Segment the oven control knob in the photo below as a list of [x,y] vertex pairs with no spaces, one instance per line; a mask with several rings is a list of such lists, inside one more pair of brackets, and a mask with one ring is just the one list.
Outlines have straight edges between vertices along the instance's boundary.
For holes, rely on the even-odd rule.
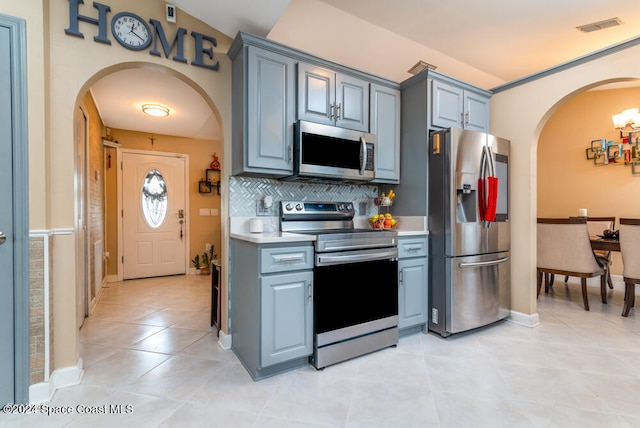
[[293,208],[292,204],[288,203],[289,204],[286,204],[285,208],[287,211],[291,211]]
[[302,211],[303,209],[303,205],[301,204],[297,204],[296,206],[296,210],[298,211]]
[[339,211],[344,211],[345,209],[345,208],[344,204],[340,203],[338,207]]
[[349,211],[353,210],[353,205],[350,203],[348,203],[346,209],[347,207],[348,212]]

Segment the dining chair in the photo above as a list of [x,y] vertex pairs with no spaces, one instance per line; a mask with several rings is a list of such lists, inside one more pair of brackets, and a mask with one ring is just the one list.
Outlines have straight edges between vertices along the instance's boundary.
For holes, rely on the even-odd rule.
[[540,294],[543,275],[545,279],[545,293],[549,292],[549,276],[556,274],[560,275],[580,277],[584,310],[589,311],[587,287],[587,278],[600,276],[601,299],[603,304],[607,304],[606,286],[606,269],[596,257],[591,247],[588,230],[585,218],[537,218],[537,296]]
[[[615,226],[615,217],[587,217],[587,227],[590,236],[602,235],[604,230],[614,230]],[[612,261],[611,251],[599,250],[593,250],[596,256],[606,269],[606,277],[607,283],[610,289],[614,289],[610,273],[610,268]],[[568,282],[569,276],[565,276],[564,283]]]
[[619,235],[620,247],[623,265],[623,276],[625,284],[625,292],[622,316],[627,317],[631,308],[635,306],[635,285],[640,283],[640,219],[636,219],[620,218]]

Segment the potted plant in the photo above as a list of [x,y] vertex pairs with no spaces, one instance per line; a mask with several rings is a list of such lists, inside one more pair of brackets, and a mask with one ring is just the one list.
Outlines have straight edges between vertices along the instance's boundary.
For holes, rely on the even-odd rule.
[[192,260],[192,262],[196,270],[196,275],[200,275],[201,273],[201,265],[200,256],[201,255],[197,254],[196,255]]
[[201,274],[204,275],[209,275],[210,273],[210,267],[211,267],[209,254],[210,253],[206,252],[202,254],[202,259]]

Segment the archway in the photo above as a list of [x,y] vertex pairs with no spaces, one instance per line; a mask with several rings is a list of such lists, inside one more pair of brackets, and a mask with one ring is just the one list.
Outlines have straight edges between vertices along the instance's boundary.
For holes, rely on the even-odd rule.
[[[114,192],[121,149],[130,149],[183,154],[191,159],[188,170],[188,188],[191,195],[186,217],[187,248],[187,254],[205,251],[204,241],[221,248],[222,235],[220,217],[211,222],[211,218],[200,219],[202,210],[221,212],[225,202],[215,193],[203,196],[197,192],[197,182],[203,177],[214,153],[222,157],[224,148],[222,120],[218,109],[202,88],[183,74],[159,65],[140,62],[131,62],[110,66],[93,75],[82,87],[76,99],[77,109],[82,109],[86,116],[86,133],[81,132],[81,127],[75,127],[77,158],[82,158],[82,152],[86,152],[86,167],[78,167],[76,173],[76,213],[80,214],[85,206],[86,224],[75,224],[81,238],[77,240],[76,253],[80,255],[83,266],[87,266],[87,274],[78,284],[78,293],[82,292],[86,294],[84,309],[78,305],[77,312],[91,313],[90,303],[99,297],[99,286],[107,282],[121,279],[121,241],[115,231],[119,228],[116,206],[118,195]],[[112,109],[117,108],[127,112],[124,119],[141,115],[139,108],[144,102],[162,102],[170,106],[175,123],[169,128],[156,125],[152,128],[144,127],[142,115],[133,124],[120,125]],[[153,88],[152,93],[136,92],[140,88]],[[200,114],[207,123],[193,121]],[[117,95],[120,85],[125,85],[124,91]],[[188,273],[189,267],[187,256],[185,262]],[[207,132],[198,134],[204,128]]]
[[[612,142],[616,148],[624,136],[614,127],[610,116],[632,107],[638,107],[640,96],[640,87],[637,80],[623,80],[596,86],[576,93],[556,106],[541,132],[537,149],[538,166],[537,171],[537,217],[566,217],[578,215],[578,208],[587,208],[589,216],[634,217],[640,210],[640,201],[629,197],[633,187],[640,191],[640,181],[631,174],[631,166],[625,163],[622,157],[607,165],[603,163],[603,156],[596,160],[590,150],[591,140]],[[615,280],[622,272],[622,261],[619,253],[613,252],[611,269]]]
[[578,61],[574,64],[565,65],[557,70],[549,70],[542,74],[493,92],[491,132],[511,140],[514,175],[511,180],[512,238],[512,319],[527,325],[537,325],[535,272],[536,260],[536,232],[535,221],[537,214],[537,149],[539,136],[548,119],[562,102],[574,95],[596,86],[612,82],[635,79],[639,77],[636,59],[640,50],[640,46],[634,45],[624,49],[610,51],[588,61]]

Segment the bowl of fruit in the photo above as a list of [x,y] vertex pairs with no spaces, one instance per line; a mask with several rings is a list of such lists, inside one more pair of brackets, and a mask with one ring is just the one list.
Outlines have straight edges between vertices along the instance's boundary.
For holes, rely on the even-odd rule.
[[395,220],[389,212],[385,214],[375,214],[369,218],[369,223],[371,228],[377,230],[384,230],[393,229],[397,228],[398,223],[396,219]]

